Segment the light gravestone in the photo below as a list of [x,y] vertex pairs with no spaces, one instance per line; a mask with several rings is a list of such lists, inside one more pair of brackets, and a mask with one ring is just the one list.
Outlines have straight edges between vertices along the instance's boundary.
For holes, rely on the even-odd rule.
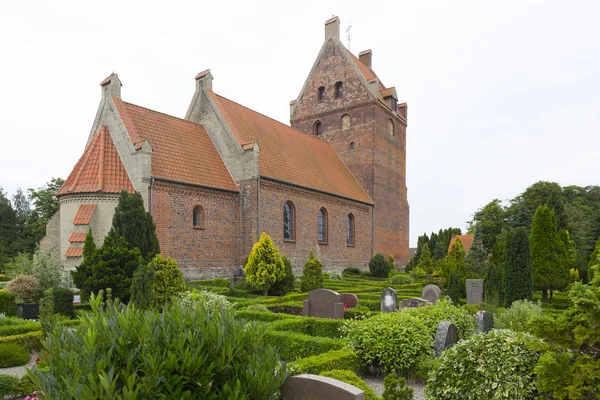
[[349,293],[342,293],[340,298],[342,303],[349,308],[354,308],[358,306],[359,302],[357,295]]
[[476,325],[477,323],[476,334],[485,333],[489,331],[493,328],[493,316],[491,312],[485,311],[479,311],[476,315]]
[[458,331],[457,327],[453,323],[446,321],[442,321],[438,326],[434,345],[436,358],[440,357],[443,351],[453,346],[458,340]]
[[327,289],[317,289],[308,293],[308,300],[304,300],[303,315],[306,316],[317,317],[321,318],[340,319],[344,319],[344,303],[342,303],[340,294],[334,291]]
[[438,286],[431,284],[427,284],[423,289],[421,298],[426,300],[430,302],[430,303],[434,303],[441,298],[442,294],[441,290]]
[[356,387],[341,381],[332,378],[309,374],[300,374],[302,375],[291,376],[287,378],[281,388],[281,395],[283,400],[323,400],[327,399],[344,400],[365,400],[364,391]]
[[403,299],[400,303],[400,308],[409,308],[420,307],[425,306],[430,304],[430,302],[424,299],[420,298],[410,298],[408,299]]
[[392,288],[388,287],[383,290],[381,295],[381,299],[380,312],[392,312],[396,311],[397,305],[397,295],[396,291]]
[[484,279],[467,279],[466,282],[467,304],[476,304],[484,302]]

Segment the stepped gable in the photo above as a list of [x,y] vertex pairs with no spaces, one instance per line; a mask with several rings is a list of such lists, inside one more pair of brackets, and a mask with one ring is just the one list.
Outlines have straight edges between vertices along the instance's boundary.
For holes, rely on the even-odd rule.
[[259,174],[264,177],[339,196],[369,204],[374,204],[353,176],[331,145],[309,136],[286,125],[214,93],[211,89],[206,89],[215,103],[240,145],[257,142],[260,148],[259,159]]
[[87,147],[65,182],[56,194],[58,196],[69,194],[94,193],[119,193],[124,190],[132,193],[135,191],[111,137],[107,127],[102,125],[96,132],[91,142]]
[[152,176],[173,181],[238,192],[236,184],[219,155],[204,127],[195,123],[125,102],[114,96],[113,101],[132,142],[136,149],[140,149],[145,140],[148,140],[152,148]]

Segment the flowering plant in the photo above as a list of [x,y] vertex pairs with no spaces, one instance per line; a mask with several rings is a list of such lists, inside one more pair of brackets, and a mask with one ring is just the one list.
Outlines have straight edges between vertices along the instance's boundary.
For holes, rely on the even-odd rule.
[[41,400],[46,399],[46,395],[44,391],[40,389],[39,394],[40,392],[40,397],[38,397],[38,391],[34,391],[31,395],[26,396],[24,400]]

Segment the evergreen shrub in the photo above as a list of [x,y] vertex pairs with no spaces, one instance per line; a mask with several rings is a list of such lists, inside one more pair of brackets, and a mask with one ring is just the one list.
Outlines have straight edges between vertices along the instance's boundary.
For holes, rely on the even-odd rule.
[[348,370],[356,372],[359,372],[360,368],[357,354],[353,350],[346,348],[338,350],[335,350],[304,358],[297,359],[287,365],[290,375],[307,374],[320,374],[321,372],[339,369],[340,370]]
[[155,305],[155,293],[153,289],[156,275],[153,267],[142,261],[134,273],[132,278],[131,293],[131,300],[138,309],[148,309]]
[[4,398],[6,396],[16,396],[22,394],[21,390],[20,379],[16,376],[5,374],[0,374],[0,398]]
[[460,276],[457,272],[453,271],[449,271],[449,277],[447,291],[447,295],[452,299],[453,303],[457,305],[460,304],[460,300],[462,291],[462,284]]
[[532,325],[533,319],[542,316],[543,310],[540,303],[533,302],[526,300],[518,300],[513,302],[511,307],[507,309],[501,314],[494,319],[494,324],[496,328],[504,329],[508,329],[519,332],[530,332]]
[[16,316],[17,314],[16,296],[14,293],[10,293],[5,291],[0,291],[0,313],[1,313],[7,316]]
[[264,304],[251,304],[245,308],[246,311],[261,312],[270,312]]
[[41,324],[35,321],[25,320],[15,317],[6,317],[0,319],[0,336],[4,337],[7,336],[19,335],[27,333],[41,330]]
[[369,270],[373,277],[385,278],[389,275],[391,268],[389,263],[387,259],[382,254],[378,253],[373,256],[369,262]]
[[44,333],[40,330],[21,334],[9,336],[0,336],[0,345],[5,344],[12,343],[21,345],[25,347],[29,353],[36,352],[40,350],[41,346],[41,341],[44,337]]
[[168,301],[174,296],[185,291],[186,289],[186,285],[181,271],[177,262],[169,257],[164,257],[158,253],[150,262],[148,266],[154,270],[154,281],[152,287],[155,305],[161,306]]
[[341,273],[339,272],[331,272],[329,275],[329,279],[332,280],[342,281],[343,279],[343,277]]
[[294,290],[294,284],[295,278],[292,267],[291,260],[285,256],[281,256],[285,269],[283,278],[271,286],[268,291],[268,294],[272,296],[283,296],[290,292]]
[[364,391],[364,400],[379,400],[380,398],[375,393],[361,378],[357,376],[355,372],[347,370],[340,370],[338,369],[325,372],[321,372],[319,375],[335,379],[347,383],[360,389]]
[[326,352],[343,348],[347,344],[343,340],[324,337],[314,337],[300,333],[285,331],[276,331],[269,329],[264,336],[264,340],[265,344],[269,345],[276,349],[281,359],[289,362],[298,359],[320,354]]
[[434,304],[421,307],[409,308],[402,309],[400,313],[411,315],[423,322],[430,336],[434,338],[436,334],[439,323],[443,321],[448,321],[457,326],[459,339],[464,339],[469,337],[475,333],[476,327],[476,322],[474,317],[467,311],[461,307],[455,306],[448,300],[444,299],[440,299]]
[[25,347],[21,345],[14,343],[5,343],[0,345],[0,368],[6,368],[24,365],[28,362],[30,357],[29,353]]
[[382,400],[412,400],[414,395],[413,389],[407,386],[405,386],[406,382],[406,378],[400,378],[394,373],[387,375],[384,381],[384,391],[382,395]]
[[315,257],[313,252],[311,251],[309,258],[306,262],[303,268],[303,272],[300,283],[301,291],[305,292],[309,292],[316,289],[323,287],[322,264],[320,260],[316,257]]
[[408,274],[398,274],[393,276],[389,279],[389,283],[393,285],[401,285],[410,284],[414,283],[415,279],[410,275]]
[[351,267],[350,268],[346,268],[342,271],[344,274],[353,275],[359,275],[361,274],[361,270],[359,268],[355,268]]
[[245,309],[237,310],[235,315],[239,318],[249,321],[254,321],[269,322],[282,320],[294,318],[300,318],[296,316],[280,313],[275,313],[267,310],[266,312],[256,311],[251,311],[246,308]]
[[265,297],[268,293],[268,289],[277,282],[282,280],[285,276],[285,266],[282,260],[278,249],[274,244],[272,240],[267,234],[263,232],[259,241],[255,243],[246,263],[244,267],[247,282],[262,290]]
[[75,318],[75,313],[73,303],[73,293],[70,289],[66,288],[55,288],[51,290],[51,294],[53,303],[53,312],[70,318]]
[[269,327],[270,329],[280,331],[287,331],[300,333],[312,336],[335,338],[339,338],[343,335],[340,330],[344,324],[344,320],[338,319],[317,318],[309,317],[301,317],[303,318],[286,319],[271,323]]

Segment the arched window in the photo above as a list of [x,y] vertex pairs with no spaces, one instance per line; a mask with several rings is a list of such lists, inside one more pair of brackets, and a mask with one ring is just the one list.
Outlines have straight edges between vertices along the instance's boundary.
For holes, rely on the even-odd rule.
[[355,244],[355,222],[354,217],[352,214],[348,214],[347,219],[347,245],[350,246],[354,246]]
[[328,241],[328,217],[326,209],[322,208],[321,208],[318,213],[318,242],[321,243],[327,243]]
[[283,222],[284,240],[292,241],[295,240],[295,209],[293,203],[289,202],[284,203],[283,212]]
[[203,210],[201,206],[195,206],[193,210],[193,228],[196,229],[204,229],[204,215]]
[[348,114],[344,114],[341,118],[341,131],[343,132],[349,129],[350,127],[350,117]]
[[335,98],[342,98],[343,96],[343,85],[341,81],[338,81],[335,85]]
[[316,121],[313,126],[313,132],[315,136],[320,136],[322,133],[322,124],[320,121]]
[[390,118],[388,121],[388,132],[390,136],[394,136],[394,123]]
[[350,150],[354,150],[355,148],[355,142],[350,142],[349,148]]
[[318,101],[320,102],[324,101],[325,97],[325,88],[326,87],[322,86],[318,88]]

